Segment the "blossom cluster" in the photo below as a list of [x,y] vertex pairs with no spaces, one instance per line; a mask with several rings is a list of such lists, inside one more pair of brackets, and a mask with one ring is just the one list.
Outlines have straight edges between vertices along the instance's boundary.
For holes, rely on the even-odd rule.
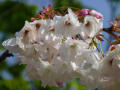
[[[86,85],[87,89],[88,88],[94,89],[97,88],[101,90],[119,90],[120,86],[119,84],[120,82],[120,77],[119,79],[120,71],[120,45],[116,45],[114,50],[109,50],[105,56],[103,57],[92,42],[98,43],[100,40],[100,36],[98,39],[97,37],[100,33],[100,32],[103,27],[103,15],[98,12],[94,10],[84,9],[73,12],[69,7],[68,9],[68,13],[64,15],[53,14],[49,14],[49,9],[44,8],[46,9],[44,10],[50,15],[48,16],[51,16],[44,20],[45,14],[39,14],[39,19],[36,19],[38,20],[32,18],[32,22],[30,22],[26,21],[24,26],[21,30],[21,31],[16,33],[15,37],[7,40],[3,42],[3,46],[7,49],[12,53],[16,55],[20,60],[22,64],[26,64],[26,71],[28,76],[33,80],[41,80],[44,87],[47,85],[52,86],[57,86],[63,88],[67,82],[68,82],[76,78],[80,78],[81,82]],[[85,18],[83,18],[79,19],[79,15],[78,14]]]

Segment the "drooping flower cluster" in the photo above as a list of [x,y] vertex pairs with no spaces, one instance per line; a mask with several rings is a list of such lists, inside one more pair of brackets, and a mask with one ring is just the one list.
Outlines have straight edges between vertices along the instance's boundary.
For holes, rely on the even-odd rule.
[[[98,38],[99,33],[103,27],[103,19],[102,15],[94,10],[83,9],[76,12],[74,12],[70,9],[68,9],[68,13],[64,15],[59,15],[48,11],[50,10],[45,8],[45,12],[42,12],[44,13],[38,15],[39,19],[36,20],[32,18],[32,22],[25,21],[25,25],[20,32],[17,32],[15,38],[12,38],[7,40],[3,42],[3,46],[10,51],[10,52],[15,54],[21,60],[22,64],[27,64],[26,68],[27,74],[31,79],[36,80],[41,80],[43,86],[49,85],[50,86],[55,86],[64,87],[65,83],[70,81],[76,78],[80,78],[81,82],[87,86],[87,88],[95,89],[96,88],[100,88],[100,90],[118,90],[120,81],[119,79],[120,71],[119,73],[120,65],[119,66],[120,62],[119,50],[120,46],[118,45],[113,51],[109,51],[103,59],[102,58],[102,57],[95,46],[95,45],[91,44],[93,41],[97,43],[100,37]],[[79,18],[80,14],[82,18]],[[83,21],[81,20],[84,19]]]

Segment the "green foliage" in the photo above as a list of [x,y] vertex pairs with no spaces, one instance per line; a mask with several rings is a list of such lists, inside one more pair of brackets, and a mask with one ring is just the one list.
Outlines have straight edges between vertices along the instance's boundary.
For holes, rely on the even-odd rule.
[[14,32],[18,31],[23,27],[25,20],[28,20],[32,17],[30,16],[34,16],[36,9],[36,7],[34,6],[25,5],[24,3],[10,1],[6,1],[2,3],[0,3],[0,13],[1,11],[0,18],[0,30],[4,30],[4,32],[11,33],[16,33]]
[[21,65],[17,64],[13,66],[8,68],[8,71],[15,77],[13,78],[17,78],[21,77],[21,75],[23,71],[24,70],[26,65],[22,64]]
[[8,68],[8,64],[5,62],[1,62],[0,65],[0,73],[3,69]]
[[0,73],[2,73],[2,71],[7,70],[5,71],[9,71],[7,72],[13,76],[12,80],[4,80],[4,79],[0,74],[0,90],[30,90],[30,83],[28,81],[24,80],[24,78],[22,76],[23,70],[24,70],[26,65],[21,64],[23,65],[16,64],[11,66],[7,64],[9,63],[7,63],[4,61],[0,63]]
[[107,1],[118,3],[120,3],[120,0],[109,0]]
[[83,8],[83,5],[79,2],[81,1],[75,0],[55,0],[54,2],[54,6],[55,8],[64,7],[62,6],[70,7]]
[[0,90],[30,90],[30,85],[29,87],[30,83],[26,81],[21,78],[16,78],[18,79],[8,80],[4,80],[0,81]]

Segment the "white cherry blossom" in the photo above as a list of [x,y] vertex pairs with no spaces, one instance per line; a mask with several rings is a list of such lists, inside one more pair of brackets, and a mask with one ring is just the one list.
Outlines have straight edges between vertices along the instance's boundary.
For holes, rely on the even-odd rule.
[[[64,16],[57,16],[57,15],[52,19],[45,19],[35,20],[34,22],[30,22],[26,21],[24,26],[21,30],[21,31],[17,32],[15,37],[7,40],[3,42],[3,46],[10,51],[10,52],[15,54],[20,60],[22,64],[26,64],[26,71],[28,76],[33,80],[41,80],[44,87],[47,85],[51,86],[55,86],[64,87],[66,83],[76,78],[80,78],[81,82],[87,86],[89,88],[99,88],[99,86],[102,86],[101,81],[104,75],[104,70],[109,72],[111,67],[110,67],[106,65],[109,61],[110,60],[103,61],[102,64],[100,62],[101,58],[98,51],[96,49],[90,49],[90,41],[91,43],[93,37],[99,33],[101,28],[103,27],[102,22],[103,24],[102,17],[101,19],[97,19],[96,17],[88,15],[85,16],[84,19],[83,23],[79,21],[77,15],[70,9],[68,9],[68,13]],[[80,34],[81,39],[77,40],[72,39],[72,37],[77,36],[75,35]],[[116,60],[115,64],[116,66],[116,63],[119,68],[119,63],[118,65],[119,60]],[[105,59],[106,59],[110,58],[106,56]]]

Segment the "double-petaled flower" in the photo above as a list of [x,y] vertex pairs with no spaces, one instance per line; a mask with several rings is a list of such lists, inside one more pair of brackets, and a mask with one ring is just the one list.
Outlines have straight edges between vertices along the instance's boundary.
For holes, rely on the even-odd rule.
[[[16,54],[17,57],[21,59],[22,64],[26,64],[26,70],[27,74],[31,79],[36,80],[41,80],[43,86],[49,85],[50,86],[55,86],[64,87],[66,82],[68,82],[76,78],[80,78],[81,82],[87,86],[87,87],[92,89],[96,88],[100,88],[100,90],[118,90],[120,81],[119,79],[120,71],[119,73],[120,67],[120,59],[119,50],[120,46],[118,45],[113,51],[109,51],[104,57],[104,58],[99,55],[101,54],[97,51],[96,47],[95,49],[91,49],[90,46],[93,39],[101,30],[102,27],[103,29],[103,19],[101,14],[93,10],[83,9],[76,13],[75,13],[70,9],[68,9],[68,13],[63,16],[61,14],[60,16],[56,15],[52,18],[43,19],[35,20],[31,22],[26,21],[24,26],[21,30],[20,32],[17,32],[15,37],[7,40],[3,42],[3,46],[7,49],[12,53]],[[78,14],[81,14],[84,20],[82,21],[78,19]],[[49,10],[45,9],[48,14]]]

